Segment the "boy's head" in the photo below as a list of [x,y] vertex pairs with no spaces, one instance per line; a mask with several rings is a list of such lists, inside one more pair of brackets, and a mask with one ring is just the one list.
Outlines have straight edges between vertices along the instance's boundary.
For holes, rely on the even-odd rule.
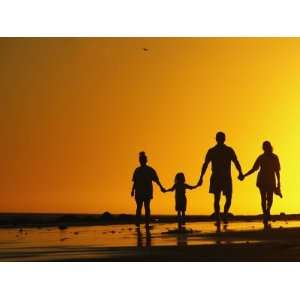
[[185,183],[185,177],[184,173],[180,172],[181,173],[177,173],[175,177],[175,183]]
[[226,137],[224,132],[217,132],[216,136],[216,140],[219,145],[221,144],[221,145],[225,143]]
[[147,157],[144,151],[143,151],[139,153],[139,161],[142,166],[145,166],[147,163]]

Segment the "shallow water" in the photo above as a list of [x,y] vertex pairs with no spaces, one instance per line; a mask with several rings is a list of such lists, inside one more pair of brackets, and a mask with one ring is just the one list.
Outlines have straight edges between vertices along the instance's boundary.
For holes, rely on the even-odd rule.
[[[253,240],[249,241],[242,237],[235,237],[234,239],[222,238],[222,232],[262,231],[263,227],[262,222],[234,222],[230,223],[226,226],[222,225],[220,229],[220,234],[212,234],[216,232],[216,227],[213,222],[192,222],[186,224],[186,228],[191,231],[184,233],[171,233],[177,228],[175,223],[154,224],[149,231],[142,225],[139,231],[134,225],[114,225],[70,227],[62,231],[56,227],[43,228],[39,229],[35,228],[13,229],[0,229],[0,260],[18,261],[27,260],[31,261],[40,260],[58,260],[71,258],[98,257],[108,257],[113,254],[111,250],[114,246],[120,249],[127,247],[147,248],[155,246],[163,246],[167,245],[174,246],[202,245],[207,244],[258,242]],[[300,231],[300,221],[277,221],[271,223],[273,228],[278,228],[299,227]],[[117,255],[118,251],[114,251],[114,255]]]

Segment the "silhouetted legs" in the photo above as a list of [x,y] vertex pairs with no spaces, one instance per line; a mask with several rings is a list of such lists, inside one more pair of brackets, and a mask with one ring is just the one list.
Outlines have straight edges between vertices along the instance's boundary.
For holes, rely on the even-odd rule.
[[144,201],[145,215],[145,222],[146,226],[149,226],[150,220],[150,214],[151,216],[150,207],[150,200],[146,200],[148,201]]
[[263,221],[264,225],[267,225],[269,220],[270,220],[270,213],[273,202],[273,191],[265,191],[261,189],[260,188],[261,200],[261,205],[263,213]]
[[[214,194],[214,208],[217,225],[218,224],[220,223],[220,206],[221,192],[217,192],[215,193]],[[232,195],[230,194],[226,194],[226,201],[224,207],[224,222],[227,223],[228,213],[231,206]]]
[[226,194],[226,201],[224,207],[224,223],[227,223],[228,221],[228,213],[231,206],[232,195],[230,194]]
[[137,204],[136,211],[136,226],[139,226],[140,225],[141,215],[142,210],[143,202],[139,200],[136,200],[136,206]]
[[150,199],[145,200],[141,200],[137,199],[136,202],[137,205],[136,210],[136,225],[138,226],[140,225],[142,209],[144,203],[145,215],[145,222],[146,226],[149,226],[150,220],[151,211],[150,210]]
[[214,193],[214,208],[216,221],[217,225],[220,223],[220,204],[221,192],[218,192]]
[[232,195],[226,195],[226,201],[224,207],[224,213],[227,215],[231,206]]

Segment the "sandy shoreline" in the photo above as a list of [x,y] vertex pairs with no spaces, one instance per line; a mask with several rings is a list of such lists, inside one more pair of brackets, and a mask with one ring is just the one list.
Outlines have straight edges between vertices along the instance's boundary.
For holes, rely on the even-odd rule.
[[138,230],[132,225],[125,224],[100,226],[88,226],[70,227],[63,230],[56,227],[34,228],[0,228],[0,261],[129,261],[300,261],[300,221],[272,221],[272,228],[264,230],[261,222],[254,221],[250,222],[231,222],[228,226],[222,225],[219,232],[212,222],[201,222],[191,222],[187,224],[187,231],[182,233],[176,233],[176,223],[156,223],[149,231],[143,226]]
[[[183,245],[171,246],[164,246],[136,248],[137,247],[115,248],[110,249],[111,255],[109,259],[101,257],[87,258],[82,261],[188,261],[192,262],[197,261],[208,262],[219,261],[266,261],[300,261],[300,228],[285,228],[265,230],[254,230],[239,232],[227,232],[203,234],[215,240],[215,244],[201,245],[193,245],[187,246]],[[77,261],[72,259],[69,261]]]
[[[88,226],[103,225],[126,224],[135,224],[135,216],[128,214],[120,214],[114,215],[106,212],[102,214],[60,214],[22,213],[0,213],[0,228],[18,228],[22,227],[27,228],[34,227],[38,228],[55,226],[64,228],[72,226]],[[262,221],[262,215],[241,215],[233,216],[233,215],[228,219],[232,222],[247,222]],[[176,222],[176,215],[152,215],[152,222],[154,224]],[[300,214],[291,214],[289,215],[282,214],[278,215],[272,215],[272,221],[285,221],[300,220]],[[203,215],[191,215],[187,217],[187,222],[203,222],[214,221],[213,216]]]

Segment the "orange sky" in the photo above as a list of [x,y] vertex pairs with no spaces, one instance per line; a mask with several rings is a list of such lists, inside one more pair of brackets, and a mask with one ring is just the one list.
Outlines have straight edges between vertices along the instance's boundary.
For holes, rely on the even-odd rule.
[[[86,38],[74,39],[30,38],[10,39],[1,38],[0,42],[1,84],[0,94],[2,106],[1,111],[0,183],[0,212],[82,212],[95,213],[104,211],[133,213],[135,209],[134,201],[130,197],[132,171],[137,165],[137,153],[142,150],[147,152],[150,165],[156,169],[164,185],[169,188],[177,171],[184,171],[188,183],[193,184],[197,182],[204,157],[208,148],[214,145],[215,131],[222,130],[227,133],[227,144],[235,149],[244,171],[250,168],[261,151],[261,143],[267,139],[271,141],[281,161],[283,199],[276,197],[273,212],[299,213],[298,188],[300,184],[298,173],[300,166],[300,99],[300,39],[292,38],[275,39],[201,38]],[[259,193],[255,185],[256,174],[243,182],[236,181],[237,173],[233,168],[234,186],[232,212],[238,214],[251,214],[260,213]],[[208,194],[209,170],[200,189],[187,192],[189,214],[210,214],[212,210],[212,196]],[[173,193],[163,194],[156,188],[152,208],[153,213],[174,213],[174,197]],[[143,47],[150,48],[146,53]]]

